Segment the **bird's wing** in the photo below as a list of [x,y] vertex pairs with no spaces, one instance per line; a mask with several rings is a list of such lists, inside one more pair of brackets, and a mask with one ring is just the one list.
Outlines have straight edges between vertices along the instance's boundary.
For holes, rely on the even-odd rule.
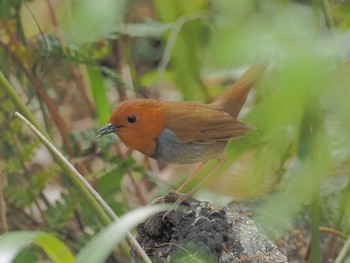
[[244,134],[252,128],[245,124],[234,119],[229,115],[224,117],[219,120],[210,120],[206,126],[202,127],[196,136],[195,140],[192,142],[201,143],[207,143],[211,141],[219,141],[228,140],[246,135]]
[[186,104],[179,107],[173,107],[172,113],[170,114],[171,118],[167,124],[167,128],[174,131],[179,140],[184,143],[190,143],[209,144],[243,136],[251,127],[239,121],[226,112],[216,110],[211,108],[207,105],[201,104]]

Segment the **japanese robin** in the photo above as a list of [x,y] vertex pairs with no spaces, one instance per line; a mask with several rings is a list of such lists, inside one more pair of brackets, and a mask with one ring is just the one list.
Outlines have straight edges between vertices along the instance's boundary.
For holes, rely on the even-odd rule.
[[125,101],[116,106],[111,115],[109,123],[97,131],[98,137],[114,132],[126,146],[156,160],[167,163],[185,164],[202,163],[198,168],[177,191],[180,194],[183,190],[205,164],[212,159],[217,159],[218,163],[204,179],[192,189],[191,193],[197,189],[201,183],[218,169],[222,163],[225,148],[229,140],[235,138],[243,136],[251,127],[237,120],[238,115],[245,102],[249,92],[256,80],[267,68],[267,62],[259,61],[251,66],[233,85],[214,102],[210,104],[199,104],[187,102],[169,101],[162,101],[138,98]]

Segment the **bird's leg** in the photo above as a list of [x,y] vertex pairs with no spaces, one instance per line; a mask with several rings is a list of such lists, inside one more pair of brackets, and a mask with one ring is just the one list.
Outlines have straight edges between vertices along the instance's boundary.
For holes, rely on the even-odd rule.
[[197,168],[191,175],[191,176],[186,179],[186,180],[176,191],[178,194],[182,192],[185,188],[193,179],[199,172],[207,163],[209,161],[204,161],[206,162],[201,163]]
[[[192,180],[199,172],[205,165],[208,161],[201,163],[197,168],[191,175],[191,176],[187,178],[185,182],[176,190],[171,190],[167,193],[173,193],[179,196],[179,200],[180,199],[184,196],[186,196],[186,194],[183,194],[181,193]],[[164,202],[164,196],[160,197],[159,197],[152,201],[148,206],[149,206]]]
[[[183,194],[182,192],[186,187],[193,179],[205,165],[208,161],[201,163],[197,168],[191,175],[191,176],[187,178],[185,182],[176,190],[172,190],[168,191],[168,195],[172,193],[180,197],[177,199],[180,199],[187,195],[188,194]],[[164,197],[164,195],[153,200],[148,206],[149,206],[164,202],[165,198]],[[173,209],[172,207],[169,211]]]
[[[192,190],[185,195],[188,196],[186,195],[190,196],[193,195],[196,190],[213,174],[221,167],[224,162],[224,157],[222,157],[217,159],[217,163],[215,167],[198,183]],[[181,199],[183,198],[182,196]]]
[[[179,198],[173,205],[163,216],[163,220],[170,212],[171,211],[177,208],[181,203],[194,194],[194,193],[205,181],[221,167],[224,162],[225,159],[224,156],[221,156],[221,157],[217,159],[217,163],[216,165],[203,179],[189,192],[180,197]],[[206,163],[207,162],[203,163],[199,166],[199,170],[198,167],[196,171],[198,174],[198,172]],[[185,184],[188,180],[186,180]]]

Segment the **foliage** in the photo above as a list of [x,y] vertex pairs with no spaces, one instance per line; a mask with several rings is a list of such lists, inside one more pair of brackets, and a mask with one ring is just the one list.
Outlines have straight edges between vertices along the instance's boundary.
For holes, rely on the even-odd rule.
[[[145,208],[140,208],[126,214],[118,221],[111,224],[92,239],[79,253],[75,259],[68,247],[63,243],[52,235],[38,231],[33,232],[29,231],[21,231],[3,234],[0,238],[0,257],[3,262],[11,262],[28,244],[33,243],[41,248],[50,259],[51,261],[60,263],[81,262],[88,263],[103,262],[118,244],[122,242],[127,233],[128,229],[132,228],[155,213],[164,210],[164,206],[156,206]],[[95,248],[100,244],[107,244],[97,251]]]
[[[253,213],[255,217],[273,237],[281,238],[294,226],[298,217],[305,216],[313,223],[310,231],[313,263],[335,259],[343,247],[343,257],[349,256],[348,248],[337,236],[329,234],[325,243],[320,240],[320,228],[327,227],[348,237],[350,212],[349,139],[350,128],[348,99],[350,95],[349,46],[350,5],[348,1],[323,0],[303,1],[282,0],[134,1],[103,0],[97,3],[91,0],[39,1],[0,1],[0,69],[11,83],[11,92],[0,82],[0,217],[0,231],[33,230],[34,235],[43,230],[57,237],[76,254],[100,231],[104,224],[76,185],[56,160],[52,160],[39,142],[13,115],[15,110],[30,112],[37,123],[43,130],[118,214],[124,214],[130,209],[147,204],[154,196],[165,192],[170,186],[157,175],[166,173],[172,168],[154,162],[128,150],[113,136],[95,140],[95,130],[107,122],[112,107],[120,101],[133,97],[210,102],[238,77],[242,67],[261,57],[270,59],[270,68],[256,85],[241,116],[248,123],[258,128],[245,137],[231,142],[228,147],[225,165],[218,174],[209,179],[207,185],[217,198],[224,194],[233,200],[255,198],[261,200]],[[41,252],[35,248],[19,254],[30,262],[40,259]],[[122,249],[108,260],[115,262],[117,258],[128,262],[128,254]],[[320,250],[320,241],[326,250]],[[211,163],[200,175],[209,170]],[[170,183],[178,183],[174,177]]]

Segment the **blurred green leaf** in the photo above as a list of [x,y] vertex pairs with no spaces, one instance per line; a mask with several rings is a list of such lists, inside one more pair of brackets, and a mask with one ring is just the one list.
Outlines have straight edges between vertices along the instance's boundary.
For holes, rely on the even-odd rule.
[[15,10],[17,10],[19,6],[20,6],[22,2],[29,2],[32,0],[10,0],[12,1],[1,0],[0,3],[0,18],[6,18],[4,19],[11,18],[15,15]]
[[67,225],[72,218],[73,218],[74,212],[76,212],[78,206],[81,199],[77,198],[73,195],[71,195],[61,194],[62,200],[57,201],[50,206],[49,206],[45,212],[45,216],[47,221],[49,225],[57,229],[61,229],[67,226]]
[[30,188],[30,187],[25,188],[23,185],[7,185],[4,187],[4,191],[7,197],[9,202],[12,203],[17,206],[22,208],[30,206],[35,200],[36,196]]
[[22,263],[24,262],[29,263],[33,263],[38,262],[40,257],[39,257],[38,253],[35,253],[39,251],[33,251],[30,251],[25,249],[18,253],[16,257],[11,263]]
[[56,238],[49,234],[42,232],[20,231],[22,232],[12,232],[4,234],[0,237],[0,257],[2,263],[10,263],[20,252],[31,244],[35,244],[41,248],[54,263],[69,263],[74,261],[74,257],[71,252],[66,245]]
[[[132,92],[105,88],[107,81],[113,81],[113,85],[126,86],[118,73],[125,65],[130,69],[137,94],[145,97],[205,101],[217,96],[241,73],[241,68],[260,57],[268,57],[271,61],[270,67],[253,88],[240,118],[257,128],[244,137],[230,142],[226,152],[226,161],[217,174],[209,178],[214,194],[224,193],[229,197],[257,197],[262,203],[253,212],[266,229],[281,232],[296,225],[294,219],[301,215],[312,219],[313,246],[317,246],[319,224],[323,224],[346,233],[349,226],[349,212],[350,128],[349,109],[350,85],[349,42],[350,8],[349,1],[293,0],[241,0],[147,1],[103,0],[97,3],[93,0],[35,1],[28,6],[33,16],[17,16],[19,11],[29,11],[22,0],[4,1],[0,2],[1,27],[0,46],[1,69],[12,84],[4,82],[0,91],[0,167],[4,180],[5,220],[10,229],[29,229],[35,224],[59,235],[74,250],[79,250],[102,228],[96,213],[91,210],[91,204],[83,200],[81,194],[68,180],[49,180],[58,172],[50,166],[43,171],[40,162],[31,159],[39,143],[11,117],[16,107],[30,117],[33,112],[32,122],[46,122],[55,142],[60,144],[60,137],[44,102],[30,83],[22,65],[44,86],[67,125],[67,132],[79,134],[69,142],[77,148],[70,157],[81,171],[93,180],[94,185],[115,212],[122,214],[127,210],[127,190],[120,194],[120,181],[129,169],[141,185],[147,180],[159,180],[152,175],[145,178],[145,169],[158,170],[154,165],[136,166],[134,160],[116,155],[117,136],[108,136],[96,142],[93,122],[97,118],[100,127],[107,122],[110,114],[110,102],[118,99],[118,95],[132,97]],[[64,193],[62,202],[50,203],[43,190],[48,183],[59,184]],[[42,260],[40,248],[35,247],[18,254],[17,263]],[[42,29],[41,35],[33,36],[27,32],[26,23],[34,23]],[[213,159],[189,187],[193,186],[216,164]],[[161,183],[147,196],[164,191]],[[89,102],[92,97],[92,104],[88,111],[79,104]],[[38,219],[34,208],[38,203],[42,209]],[[173,167],[159,166],[160,173],[164,173]],[[308,106],[314,103],[318,106],[313,115]],[[314,262],[322,251],[314,247]],[[87,96],[85,86],[89,86],[91,97]],[[35,219],[20,221],[24,216]],[[340,245],[334,245],[334,251],[340,250]],[[163,66],[162,58],[169,58]],[[81,79],[80,73],[84,75],[85,84]],[[168,93],[175,86],[177,91]],[[150,190],[148,182],[143,186]],[[309,125],[318,121],[320,125]],[[324,200],[331,195],[332,199]]]
[[125,172],[124,168],[123,170],[119,167],[118,167],[103,175],[97,182],[97,188],[100,194],[106,198],[108,194],[113,193],[115,193],[117,189],[119,189],[122,178],[125,173]]
[[102,262],[112,253],[115,248],[125,237],[128,231],[152,215],[158,212],[165,210],[166,207],[162,205],[155,206],[150,206],[142,208],[137,209],[133,211],[129,212],[120,218],[120,220],[113,223],[108,226],[104,229],[91,240],[79,253],[76,258],[76,263],[93,263]]
[[[153,71],[142,75],[142,77],[140,79],[140,85],[148,87],[153,85],[157,80],[158,76],[158,72]],[[175,78],[175,76],[174,71],[168,71],[168,70],[164,72],[163,77],[163,82],[173,82]]]
[[107,98],[106,91],[104,85],[104,81],[101,72],[91,67],[86,68],[90,86],[90,88],[94,102],[96,108],[98,121],[100,126],[104,125],[108,122],[110,113],[110,107],[109,102]]
[[115,28],[123,21],[126,0],[102,0],[97,3],[93,0],[85,0],[81,1],[74,0],[65,4],[65,8],[60,10],[59,19],[60,25],[64,32],[69,44],[80,45],[78,46],[88,43],[92,43],[99,40],[104,37],[110,37],[115,32]]

